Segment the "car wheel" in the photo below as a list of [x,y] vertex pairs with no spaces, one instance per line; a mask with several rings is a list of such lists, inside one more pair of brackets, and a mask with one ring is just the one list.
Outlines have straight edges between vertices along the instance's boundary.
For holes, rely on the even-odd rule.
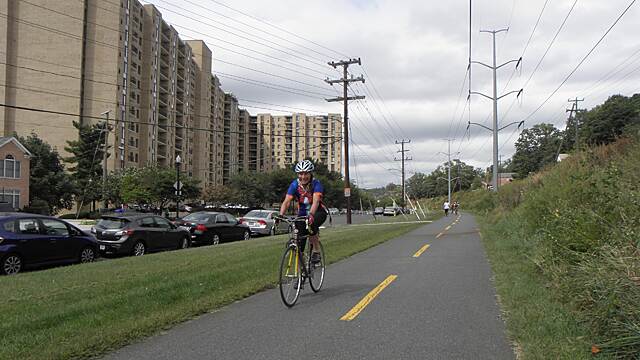
[[218,245],[220,242],[220,236],[218,234],[214,234],[212,238],[212,245]]
[[250,238],[250,232],[248,231],[244,231],[243,238],[243,240],[249,240]]
[[140,256],[144,255],[146,251],[146,247],[145,244],[139,241],[134,244],[132,255],[135,256]]
[[86,263],[95,261],[96,257],[96,253],[94,249],[90,247],[86,247],[82,249],[82,250],[79,257],[79,262],[82,263]]
[[187,237],[185,237],[181,239],[179,245],[178,249],[185,249],[189,247],[190,239]]
[[2,260],[0,271],[2,274],[9,275],[15,274],[19,273],[22,269],[23,265],[22,260],[18,255],[14,254],[10,254],[5,256]]

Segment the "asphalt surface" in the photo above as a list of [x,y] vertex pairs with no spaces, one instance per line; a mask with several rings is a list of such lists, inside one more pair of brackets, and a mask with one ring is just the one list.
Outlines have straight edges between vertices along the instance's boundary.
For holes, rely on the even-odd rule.
[[[328,267],[323,289],[315,295],[307,286],[294,308],[288,309],[282,303],[277,289],[262,292],[217,311],[179,325],[163,333],[109,354],[106,359],[361,359],[515,359],[514,354],[506,338],[489,267],[474,219],[469,215],[464,214],[459,217],[449,216]],[[397,275],[396,279],[385,288],[351,321],[339,320],[389,275]],[[431,244],[418,258],[412,256],[426,244]]]

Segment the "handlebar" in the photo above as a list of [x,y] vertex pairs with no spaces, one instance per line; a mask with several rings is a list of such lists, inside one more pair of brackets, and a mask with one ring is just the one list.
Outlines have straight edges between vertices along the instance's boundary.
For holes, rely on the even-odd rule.
[[289,218],[289,217],[277,215],[273,218],[276,220],[284,221],[290,224],[292,224],[298,221],[307,221],[309,217],[305,216],[297,216]]

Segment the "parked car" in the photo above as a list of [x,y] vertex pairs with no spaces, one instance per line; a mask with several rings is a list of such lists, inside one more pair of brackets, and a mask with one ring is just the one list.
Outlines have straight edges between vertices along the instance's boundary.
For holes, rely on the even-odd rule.
[[374,210],[373,214],[376,215],[383,215],[384,213],[384,208],[382,207],[376,207]]
[[131,213],[127,214],[118,214],[102,216],[91,230],[98,240],[100,254],[126,254],[140,256],[150,252],[173,249],[183,249],[190,246],[190,235],[187,230],[179,228],[163,217],[150,214],[142,214]]
[[395,207],[385,207],[384,210],[383,215],[386,216],[394,216],[398,215],[399,212],[397,208]]
[[217,212],[202,211],[190,214],[174,222],[178,227],[189,232],[192,243],[198,243],[217,244],[223,242],[238,240],[250,240],[251,231],[248,225],[242,223],[233,216],[227,213]]
[[72,225],[56,218],[34,214],[3,212],[0,216],[0,274],[15,274],[28,267],[39,265],[66,263],[82,263],[94,261],[98,252],[98,244],[92,236]]
[[280,213],[278,211],[270,210],[252,210],[239,219],[242,224],[246,224],[250,229],[252,234],[269,235],[275,235],[288,232],[288,224],[284,222],[277,222],[273,219]]
[[338,215],[340,213],[339,209],[335,208],[329,208],[329,210],[328,208],[329,214],[334,215]]

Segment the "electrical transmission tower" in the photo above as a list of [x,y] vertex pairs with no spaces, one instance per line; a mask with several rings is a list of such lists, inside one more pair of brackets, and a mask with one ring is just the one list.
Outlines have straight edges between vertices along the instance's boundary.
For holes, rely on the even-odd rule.
[[469,91],[469,97],[473,94],[480,95],[493,101],[493,125],[492,129],[481,124],[475,123],[469,121],[467,128],[468,129],[470,125],[476,125],[493,132],[493,172],[492,181],[493,191],[497,191],[498,187],[498,132],[512,125],[518,124],[518,129],[525,121],[511,123],[499,128],[498,127],[497,101],[510,94],[515,93],[519,97],[523,90],[521,89],[508,92],[500,96],[497,95],[497,78],[496,74],[498,69],[512,62],[516,62],[516,69],[521,62],[522,58],[508,61],[500,65],[496,65],[496,48],[495,35],[500,32],[508,31],[508,27],[504,29],[496,30],[479,30],[482,32],[491,33],[493,37],[493,66],[488,65],[477,61],[471,61],[472,64],[478,64],[493,70],[493,96],[489,96],[478,92]]
[[[451,149],[451,141],[455,141],[455,139],[443,139],[448,142],[448,151],[447,153],[441,152],[438,153],[443,154],[444,154],[448,156],[448,161],[447,165],[448,171],[448,175],[447,179],[448,185],[448,202],[451,203],[451,154],[452,156]],[[454,155],[460,154],[459,153],[459,152],[454,153]],[[459,175],[458,178],[459,180]]]
[[401,159],[395,159],[395,157],[394,156],[394,161],[401,161],[402,163],[402,203],[404,204],[406,200],[405,176],[405,161],[410,161],[413,159],[409,157],[405,157],[404,153],[410,151],[404,149],[404,144],[409,142],[410,144],[411,140],[404,140],[404,139],[399,142],[396,139],[395,144],[401,144],[401,150],[396,151],[400,153],[401,153]]
[[584,101],[584,99],[578,99],[577,97],[574,99],[568,99],[568,102],[573,103],[571,109],[566,109],[567,112],[569,112],[569,116],[568,123],[573,119],[575,128],[575,151],[577,152],[579,149],[579,138],[578,134],[579,130],[579,119],[577,118],[577,114],[579,111],[583,111],[586,109],[578,109],[578,102]]
[[351,198],[349,172],[349,137],[348,114],[348,101],[353,100],[364,99],[366,96],[348,96],[348,83],[353,82],[360,81],[364,83],[364,79],[362,75],[356,78],[352,76],[348,79],[348,65],[355,64],[361,65],[360,57],[356,59],[343,60],[338,62],[328,62],[329,65],[335,68],[339,66],[343,66],[343,78],[335,80],[326,79],[325,81],[330,84],[341,83],[343,84],[343,97],[328,99],[325,101],[332,102],[344,101],[343,125],[344,159],[345,178],[344,182],[345,184],[344,193],[347,205],[347,224],[351,224]]

